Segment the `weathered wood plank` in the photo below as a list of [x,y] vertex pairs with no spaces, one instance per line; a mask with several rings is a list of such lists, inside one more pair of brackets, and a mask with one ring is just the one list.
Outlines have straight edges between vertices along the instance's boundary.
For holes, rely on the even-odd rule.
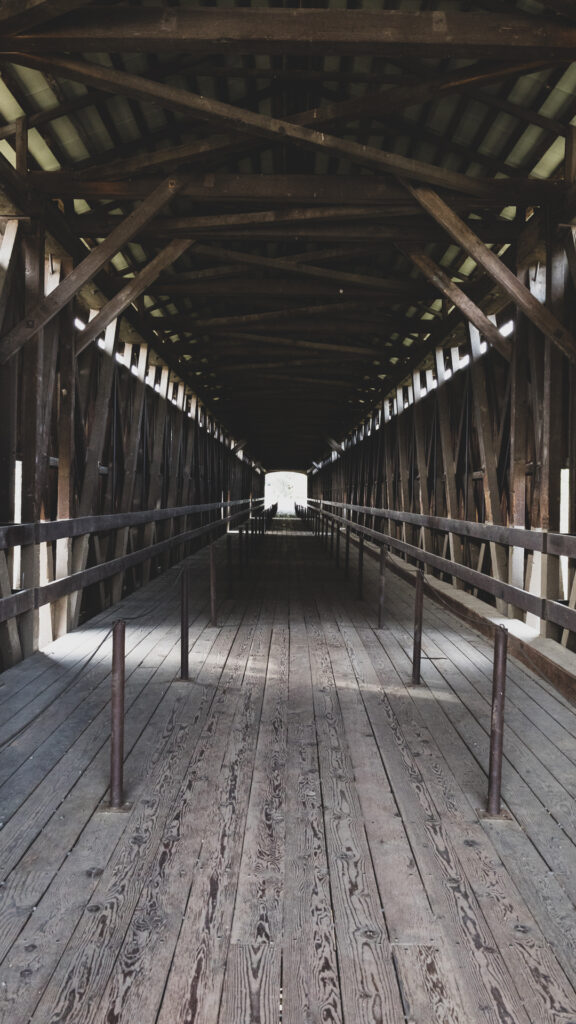
[[447,47],[453,57],[522,58],[571,60],[575,44],[576,28],[558,24],[553,20],[518,15],[502,17],[490,13],[375,11],[333,10],[329,21],[318,11],[308,9],[268,10],[177,9],[168,20],[152,8],[133,10],[96,8],[76,17],[71,14],[60,24],[35,32],[22,32],[13,44],[26,50],[49,53],[60,50],[71,52],[171,51],[177,43],[180,52],[309,53],[311,44],[327,47],[331,53],[366,53],[390,56],[445,56]]
[[174,955],[157,1024],[183,1022],[210,1024],[217,1020],[233,911],[233,899],[240,863],[241,846],[239,838],[243,831],[248,807],[248,786],[257,739],[271,631],[269,626],[257,626],[244,676],[239,689],[237,711],[231,727],[223,762],[218,773],[216,786],[211,778],[208,796],[212,816],[206,827],[189,894],[177,948]]
[[286,893],[284,923],[284,967],[283,1018],[287,1024],[299,1024],[306,1020],[331,1020],[338,1024],[343,1021],[339,974],[324,828],[314,712],[309,648],[304,623],[300,619],[298,603],[294,599],[291,608],[290,633],[290,708],[288,724],[289,751],[286,836]]
[[355,1015],[357,1020],[372,1023],[387,1017],[391,1021],[403,1021],[403,1012],[380,907],[378,889],[373,875],[370,856],[361,824],[362,818],[359,806],[328,652],[322,640],[320,628],[311,620],[306,626],[311,643],[311,666],[315,678],[314,705],[320,744],[319,755],[336,931],[339,948],[339,959],[344,1015]]

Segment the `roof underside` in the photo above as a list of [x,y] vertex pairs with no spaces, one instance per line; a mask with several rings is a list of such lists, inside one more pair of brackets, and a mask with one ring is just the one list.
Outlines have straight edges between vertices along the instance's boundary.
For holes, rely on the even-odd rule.
[[134,301],[132,311],[156,350],[266,469],[305,469],[324,456],[418,368],[432,365],[435,347],[463,342],[463,316],[432,271],[439,266],[465,295],[502,324],[511,300],[422,203],[421,189],[438,194],[504,262],[511,262],[519,235],[537,209],[553,195],[562,203],[565,142],[576,116],[576,16],[567,0],[470,2],[411,0],[317,4],[146,2],[95,4],[80,0],[9,0],[0,25],[16,34],[4,37],[0,89],[0,153],[15,167],[18,118],[28,118],[28,187],[35,197],[46,197],[80,253],[103,239],[168,176],[175,176],[175,196],[121,248],[108,272],[116,292],[177,239],[191,242],[170,250],[162,268]]

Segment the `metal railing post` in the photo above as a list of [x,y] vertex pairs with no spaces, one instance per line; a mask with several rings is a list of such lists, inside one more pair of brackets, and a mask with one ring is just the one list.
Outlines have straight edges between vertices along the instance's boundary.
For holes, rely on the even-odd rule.
[[181,661],[180,678],[184,680],[189,679],[189,577],[189,569],[185,567],[182,571],[181,578]]
[[116,809],[121,808],[124,802],[123,791],[124,733],[124,699],[125,677],[125,623],[122,619],[115,623],[113,631],[113,641],[111,687],[111,734],[110,757],[111,772],[110,789],[110,807]]
[[228,596],[232,597],[234,591],[233,578],[233,565],[232,542],[232,535],[229,530],[226,535],[227,563],[227,572]]
[[416,579],[415,592],[414,625],[413,656],[412,685],[420,685],[421,644],[422,638],[423,606],[424,580],[424,572],[421,567],[417,573]]
[[216,570],[214,548],[214,543],[209,544],[209,566],[210,588],[210,601],[211,623],[212,626],[217,626],[217,600],[216,577]]
[[350,545],[350,526],[346,526],[345,552],[345,574],[347,578],[349,575],[349,567]]
[[361,600],[363,595],[363,572],[364,550],[364,539],[363,535],[360,535],[358,545],[358,599]]
[[494,642],[493,682],[492,699],[491,730],[489,772],[489,787],[486,811],[488,817],[500,817],[501,809],[501,790],[503,747],[505,692],[508,630],[501,624],[495,633]]
[[379,591],[378,614],[378,628],[383,629],[384,617],[385,589],[385,576],[387,557],[386,547],[383,544],[380,549],[379,576]]

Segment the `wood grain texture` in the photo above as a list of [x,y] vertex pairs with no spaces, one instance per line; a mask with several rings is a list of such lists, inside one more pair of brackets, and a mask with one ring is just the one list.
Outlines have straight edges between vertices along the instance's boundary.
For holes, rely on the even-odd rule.
[[[126,743],[130,810],[118,815],[102,810],[107,786],[106,657],[94,657],[77,681],[71,679],[87,661],[82,632],[50,645],[51,661],[62,646],[62,681],[43,657],[8,671],[2,693],[15,721],[30,704],[22,729],[0,752],[1,790],[11,814],[0,833],[6,871],[0,891],[0,1024],[315,1024],[572,1024],[576,1021],[576,888],[573,778],[576,712],[533,674],[511,662],[505,799],[514,816],[507,822],[478,819],[485,794],[490,648],[444,610],[425,608],[421,687],[411,687],[412,589],[396,578],[388,587],[384,628],[376,631],[377,566],[365,560],[365,601],[361,601],[312,534],[280,525],[255,550],[234,595],[219,607],[220,629],[209,626],[204,553],[194,556],[198,583],[189,640],[194,682],[179,681],[178,597],[174,570],[124,601],[126,617],[135,616],[129,660]],[[96,646],[113,617],[109,612],[97,618],[91,642]]]

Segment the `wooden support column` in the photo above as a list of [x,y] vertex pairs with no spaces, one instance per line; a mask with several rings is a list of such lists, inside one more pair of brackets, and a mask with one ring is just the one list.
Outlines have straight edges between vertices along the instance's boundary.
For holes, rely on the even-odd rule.
[[[40,446],[43,456],[42,502],[47,501],[50,439],[56,382],[56,376],[58,357],[58,322],[56,318],[44,328],[44,352],[43,357],[44,365]],[[61,260],[48,253],[44,261],[44,295],[49,296],[59,284],[61,279]],[[54,580],[54,561],[52,544],[40,543],[39,548],[40,569],[39,582],[42,586]],[[39,647],[43,647],[53,639],[52,613],[49,604],[38,608],[39,626]],[[45,508],[42,504],[42,517]]]
[[[565,359],[547,335],[544,342],[544,391],[542,437],[541,510],[541,525],[544,530],[560,531],[561,472],[567,462],[568,450],[564,416],[566,411],[563,407],[563,379],[567,368]],[[556,316],[563,317],[566,312],[565,305],[569,274],[568,263],[565,250],[549,238],[546,281],[547,305]],[[560,597],[560,559],[556,556],[546,554],[542,580],[544,597],[554,600]],[[558,639],[558,627],[543,621],[541,627],[542,635]]]
[[[415,455],[418,473],[418,510],[421,515],[431,515],[428,481],[428,469],[426,455],[425,430],[425,418],[422,403],[422,391],[420,381],[420,373],[416,371],[413,375],[414,404],[413,408],[414,424]],[[425,551],[432,551],[432,538],[431,531],[426,528],[420,528],[421,545]]]
[[[0,489],[0,522],[12,522],[14,515],[14,477],[16,453],[17,421],[16,398],[18,390],[18,366],[16,360],[12,360],[4,366],[0,367],[0,383],[2,398],[0,405],[0,478],[2,482]],[[7,222],[0,246],[0,333],[7,317],[13,314],[17,266],[20,262],[20,254],[18,240],[19,223],[16,219]],[[16,315],[21,315],[20,309]]]
[[[397,393],[398,413],[396,420],[397,424],[397,434],[399,477],[399,493],[396,507],[405,512],[411,512],[409,497],[409,443],[408,412],[401,407],[402,397],[401,390]],[[407,525],[403,522],[401,526],[401,539],[407,543]]]
[[[0,490],[0,522],[10,522],[14,521],[15,505],[15,469],[17,438],[17,414],[18,368],[16,360],[12,360],[0,369],[0,390],[3,398],[0,404],[0,479],[2,483]],[[0,246],[0,332],[7,317],[11,315],[15,302],[15,292],[16,270],[20,263],[19,223],[16,219],[7,222]],[[0,637],[3,667],[8,667],[22,659],[22,651],[17,623],[14,618],[0,625]],[[9,597],[12,593],[13,560],[4,551],[0,551],[0,597]],[[21,309],[15,314],[21,315]]]
[[[528,381],[528,334],[530,327],[524,315],[518,310],[515,319],[515,333],[511,366],[510,433],[509,496],[510,501],[509,510],[510,525],[522,529],[526,528],[526,476],[529,396]],[[522,547],[511,547],[509,553],[509,563],[508,582],[515,587],[523,588],[525,580],[525,553]],[[524,618],[524,613],[509,605],[509,615]]]
[[[159,508],[161,504],[162,486],[162,478],[161,474],[164,445],[164,436],[168,411],[168,403],[166,399],[169,383],[169,371],[168,367],[163,367],[160,384],[160,391],[156,400],[156,406],[154,418],[154,431],[151,448],[150,478],[147,507],[151,509]],[[144,531],[144,543],[147,547],[154,542],[156,533],[156,524],[153,522],[146,525]],[[143,564],[142,577],[143,583],[149,582],[151,567],[150,560]]]
[[[21,367],[22,379],[20,425],[22,444],[22,522],[37,522],[41,516],[47,457],[47,453],[42,450],[44,402],[44,334],[39,330],[22,356]],[[44,289],[44,226],[41,217],[36,217],[23,229],[24,286],[24,299],[26,311],[33,308],[42,300]],[[22,569],[21,582],[23,590],[37,586],[40,581],[40,551],[38,545],[28,545],[22,549]],[[39,615],[37,610],[32,610],[21,616],[21,637],[24,658],[38,650],[39,638]]]
[[[446,515],[450,518],[458,518],[458,504],[456,482],[456,472],[453,440],[446,392],[441,390],[446,381],[446,373],[444,361],[444,353],[442,349],[436,349],[436,370],[438,385],[436,393],[438,423],[443,466],[444,486],[446,509]],[[449,537],[450,559],[458,564],[462,564],[462,543],[460,537],[450,532]],[[457,580],[456,586],[461,588],[462,584]]]
[[[177,413],[173,405],[171,409],[171,444],[169,460],[170,464],[168,488],[167,493],[167,507],[173,507],[177,505],[178,477],[179,462],[182,454],[183,417],[181,411]],[[164,535],[166,539],[172,537],[175,531],[175,520],[171,519],[166,523]],[[161,559],[165,570],[174,560],[172,551],[167,551]],[[181,520],[179,530],[183,530],[183,525]]]
[[[134,384],[135,390],[124,450],[124,471],[120,503],[120,512],[130,512],[132,507],[136,477],[138,455],[142,445],[142,425],[146,386],[145,382],[148,358],[148,348],[143,343],[140,347],[136,378]],[[129,527],[121,527],[116,534],[114,553],[115,558],[124,556],[127,552],[129,537]],[[111,599],[113,604],[118,602],[122,596],[124,576],[123,571],[113,578],[111,588]]]
[[[483,476],[483,491],[486,523],[502,525],[500,494],[497,471],[499,455],[495,441],[495,434],[488,396],[486,377],[486,360],[481,358],[481,340],[479,331],[470,323],[468,327],[471,354],[472,396],[475,422]],[[492,573],[494,578],[505,581],[507,577],[506,555],[502,546],[490,542]],[[497,608],[503,612],[506,608],[503,602],[497,601]]]
[[[58,409],[57,419],[58,425],[58,474],[57,515],[58,519],[67,519],[73,515],[73,462],[74,440],[75,384],[76,368],[74,350],[74,315],[73,304],[69,303],[58,317],[59,335],[59,366],[57,395]],[[63,538],[56,541],[55,579],[69,575],[72,567],[72,539]],[[63,635],[69,630],[69,597],[63,597],[53,607],[53,630],[56,637]],[[62,273],[65,276],[73,270],[73,262],[69,258],[62,261]]]
[[[83,481],[78,510],[78,516],[93,514],[96,507],[99,479],[99,468],[102,457],[107,430],[115,367],[114,353],[117,333],[117,322],[113,321],[107,329],[102,349],[99,381],[91,432],[87,446]],[[78,572],[86,568],[89,550],[89,536],[85,535],[75,539],[73,547],[72,570]],[[71,595],[70,608],[71,625],[74,626],[78,623],[82,598],[82,591]]]

